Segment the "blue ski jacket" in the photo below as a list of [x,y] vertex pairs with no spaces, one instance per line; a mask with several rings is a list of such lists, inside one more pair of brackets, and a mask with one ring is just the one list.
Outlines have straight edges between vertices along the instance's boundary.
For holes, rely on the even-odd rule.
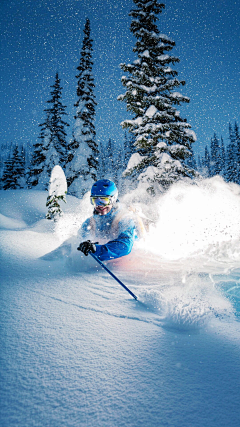
[[90,240],[93,242],[97,242],[95,255],[102,261],[118,258],[127,255],[131,252],[134,242],[138,238],[137,233],[137,228],[134,220],[134,216],[121,205],[117,202],[117,206],[112,208],[108,214],[102,216],[100,215],[94,214],[83,223],[79,231],[79,235],[80,241]]

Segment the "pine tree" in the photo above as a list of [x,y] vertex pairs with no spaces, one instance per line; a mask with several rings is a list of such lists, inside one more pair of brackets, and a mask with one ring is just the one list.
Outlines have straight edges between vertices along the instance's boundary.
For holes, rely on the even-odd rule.
[[25,142],[27,143],[23,144],[23,153],[25,165],[25,175],[26,179],[25,188],[28,188],[28,185],[30,173],[31,164],[33,156],[33,145],[29,142]]
[[125,163],[125,155],[126,151],[125,150],[126,146],[124,140],[124,144],[117,144],[113,139],[109,138],[106,145],[101,142],[99,144],[99,167],[98,178],[106,178],[114,181],[117,186],[119,191],[122,184],[122,175],[127,163]]
[[[1,190],[3,186],[2,179],[6,160],[8,160],[9,154],[9,143],[1,143],[0,150],[0,188]],[[10,144],[12,144],[11,142]]]
[[211,158],[210,167],[210,176],[212,176],[219,175],[221,171],[221,166],[222,162],[221,157],[221,151],[218,139],[216,133],[214,133],[214,135],[212,139],[211,138],[210,153]]
[[130,152],[130,148],[129,139],[126,131],[124,134],[123,152],[124,157],[123,162],[124,167],[126,168],[131,154]]
[[235,122],[234,129],[235,144],[236,150],[236,181],[239,185],[240,183],[240,137],[239,128],[237,122]]
[[201,172],[204,177],[209,177],[210,175],[210,164],[211,160],[209,151],[207,146],[205,146],[204,158],[203,156],[202,161],[202,168]]
[[[0,177],[2,181],[2,178],[5,166],[5,162],[9,160],[9,158],[13,155],[13,151],[16,145],[15,143],[11,142],[5,142],[7,143],[2,143],[0,149]],[[0,187],[2,190],[2,183],[1,181]]]
[[197,167],[198,171],[201,171],[202,167],[202,160],[200,155],[198,155],[197,162]]
[[64,167],[67,159],[67,146],[65,126],[70,126],[67,122],[63,121],[62,117],[67,114],[65,111],[66,107],[61,103],[62,94],[62,90],[58,73],[56,73],[55,84],[50,87],[54,89],[50,92],[51,98],[47,102],[51,107],[44,109],[46,116],[45,121],[39,125],[40,129],[39,140],[34,145],[34,152],[29,170],[28,183],[29,187],[37,187],[38,189],[47,190],[51,172],[54,166],[58,164]]
[[105,176],[107,169],[106,160],[105,149],[104,145],[102,141],[100,141],[98,145],[99,152],[98,161],[98,173],[97,177],[98,179],[102,179],[106,177]]
[[44,122],[39,125],[40,129],[40,133],[37,141],[34,145],[34,150],[29,172],[28,183],[29,188],[35,187],[39,190],[47,190],[50,177],[51,169],[59,162],[59,158],[58,154],[54,148],[52,143],[51,120],[50,112],[46,110],[46,118]]
[[29,188],[40,186],[40,189],[46,189],[46,183],[41,181],[41,177],[43,173],[46,157],[45,143],[45,138],[47,134],[49,127],[48,120],[49,122],[48,116],[46,120],[43,124],[40,124],[40,133],[36,142],[33,146],[33,154],[30,166],[29,165],[29,170],[27,183]]
[[62,104],[61,100],[62,98],[62,90],[58,73],[56,72],[55,83],[52,87],[53,89],[50,94],[51,94],[52,98],[46,102],[51,106],[44,110],[50,118],[50,126],[51,142],[54,148],[58,154],[59,160],[59,165],[64,169],[67,159],[67,142],[66,140],[67,134],[64,128],[70,125],[64,121],[62,117],[67,115],[66,111],[66,106]]
[[135,151],[135,138],[134,134],[125,132],[124,137],[123,152],[124,156],[123,157],[123,164],[126,169],[129,160],[131,156]]
[[190,154],[191,153],[187,159],[185,160],[185,164],[191,168],[192,169],[197,170],[197,163],[195,157],[194,150],[193,152],[192,145],[189,150]]
[[113,139],[109,139],[107,143],[106,148],[105,155],[106,153],[105,160],[107,164],[107,174],[106,178],[114,180],[115,179],[114,175],[115,175],[114,154],[114,141],[111,140]]
[[21,157],[21,150],[19,150],[19,148],[17,144],[16,144],[11,155],[9,157],[4,163],[5,163],[4,168],[2,179],[2,187],[4,190],[13,189],[23,189],[25,185],[25,174],[24,159],[22,155]]
[[183,86],[185,82],[177,78],[178,73],[170,66],[180,61],[177,57],[168,54],[176,44],[168,37],[160,33],[156,24],[157,16],[165,6],[156,0],[133,0],[137,8],[129,12],[132,18],[131,31],[137,40],[133,50],[137,55],[137,59],[131,64],[121,64],[121,68],[131,76],[122,76],[122,82],[126,90],[125,94],[119,96],[118,99],[127,103],[127,110],[133,114],[133,119],[123,121],[122,128],[128,128],[136,137],[136,149],[139,153],[137,164],[125,173],[134,179],[146,182],[147,186],[147,191],[153,194],[161,187],[165,189],[174,182],[182,177],[193,177],[196,173],[183,162],[191,154],[190,149],[192,143],[197,139],[186,120],[181,118],[177,107],[183,103],[188,103],[190,99],[176,91],[179,86]]
[[236,177],[235,158],[235,148],[233,144],[231,143],[227,145],[226,154],[225,173],[224,177],[227,182],[236,182]]
[[229,144],[227,145],[226,154],[225,178],[227,182],[233,182],[238,183],[238,166],[239,168],[238,161],[238,145],[236,139],[236,134],[233,128],[232,127],[231,123],[229,123]]
[[94,122],[95,116],[95,110],[96,104],[94,92],[95,87],[92,72],[93,65],[92,56],[93,49],[92,47],[93,41],[90,36],[90,22],[87,18],[84,30],[84,38],[81,53],[80,64],[77,68],[79,74],[75,77],[78,79],[77,92],[78,99],[74,106],[76,107],[75,124],[73,132],[73,139],[70,143],[68,149],[68,162],[66,168],[66,175],[69,189],[69,193],[78,197],[82,197],[84,193],[90,189],[93,183],[97,179],[98,163],[98,159],[99,153],[97,144],[95,140],[96,135]]
[[221,174],[224,178],[225,174],[225,163],[226,159],[225,148],[224,142],[222,136],[221,135],[221,140],[220,151],[221,155],[220,164]]

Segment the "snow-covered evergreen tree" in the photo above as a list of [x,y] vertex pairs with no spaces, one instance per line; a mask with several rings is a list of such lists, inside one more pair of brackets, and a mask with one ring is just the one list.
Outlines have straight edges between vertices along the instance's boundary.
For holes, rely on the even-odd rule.
[[114,162],[116,181],[119,188],[120,190],[121,188],[123,179],[122,181],[122,179],[123,173],[126,168],[124,157],[123,144],[117,144],[115,145],[114,156]]
[[109,138],[106,144],[103,144],[101,141],[99,144],[99,168],[98,177],[113,180],[118,187],[119,190],[121,190],[122,180],[122,175],[125,168],[126,168],[127,162],[125,162],[125,152],[126,154],[125,147],[126,149],[125,143],[121,144],[119,141],[118,145],[113,139]]
[[137,8],[129,12],[132,17],[131,31],[137,40],[133,50],[137,55],[137,59],[130,64],[121,64],[121,68],[129,75],[122,77],[122,82],[126,90],[125,94],[119,96],[118,99],[127,103],[127,110],[133,114],[133,118],[122,122],[122,128],[128,128],[135,136],[136,140],[135,145],[139,156],[134,155],[133,167],[128,166],[126,175],[145,183],[148,192],[153,194],[157,191],[168,188],[173,182],[183,177],[193,177],[196,172],[185,164],[184,160],[190,155],[190,148],[196,137],[187,121],[181,117],[177,107],[183,103],[189,103],[189,98],[181,94],[177,89],[186,83],[177,78],[178,73],[171,66],[180,61],[177,57],[169,54],[176,44],[167,36],[160,33],[156,24],[158,14],[162,12],[164,5],[155,0],[133,0]]
[[99,153],[98,158],[98,172],[97,177],[98,179],[102,179],[105,178],[106,171],[107,171],[106,159],[105,150],[105,146],[102,141],[99,141],[98,146]]
[[229,122],[229,143],[227,146],[226,152],[225,171],[225,180],[228,182],[233,182],[238,183],[238,147],[236,141],[236,134],[233,129],[231,124]]
[[195,157],[194,150],[193,152],[192,145],[189,149],[190,153],[191,153],[187,159],[185,161],[186,165],[192,169],[197,170],[197,163]]
[[201,171],[202,169],[202,160],[200,155],[198,155],[197,162],[197,167],[198,171]]
[[1,185],[4,190],[13,189],[23,189],[25,186],[25,164],[21,148],[20,150],[17,143],[14,148],[12,153],[9,157],[4,163],[4,168],[2,178],[2,185]]
[[130,153],[130,147],[129,140],[127,132],[125,132],[124,135],[123,153],[123,163],[125,168],[126,168],[129,160],[132,153]]
[[52,220],[57,221],[62,214],[62,210],[60,205],[60,201],[64,201],[66,204],[67,184],[66,178],[62,168],[58,164],[52,169],[49,185],[49,194],[47,200],[46,207],[48,207],[48,211],[45,218]]
[[51,140],[52,144],[57,152],[59,157],[59,165],[64,169],[67,159],[67,139],[66,141],[67,134],[64,128],[70,125],[63,120],[63,116],[67,116],[66,110],[66,106],[62,104],[62,89],[58,73],[56,73],[55,82],[56,83],[52,86],[53,90],[51,92],[51,99],[46,102],[50,104],[49,108],[45,109],[46,113],[49,114],[51,121],[50,120],[51,128]]
[[50,175],[48,176],[46,169],[46,148],[49,144],[51,136],[50,129],[51,129],[50,120],[49,114],[47,114],[44,122],[39,125],[40,129],[40,133],[39,134],[38,139],[32,148],[34,149],[30,167],[29,166],[28,183],[29,188],[35,187],[40,190],[46,190],[48,186]]
[[29,170],[28,184],[30,188],[33,187],[43,190],[47,190],[51,172],[54,166],[58,164],[64,167],[67,159],[67,146],[65,126],[70,126],[61,117],[68,114],[65,111],[66,107],[61,103],[62,93],[62,88],[60,85],[60,80],[57,72],[56,75],[55,84],[50,87],[54,89],[50,92],[52,98],[46,102],[51,106],[45,109],[46,117],[45,121],[39,125],[40,129],[39,140],[34,145],[34,151],[31,164]]
[[235,148],[233,144],[231,143],[230,142],[227,146],[226,153],[225,172],[224,177],[227,182],[236,182],[236,177],[235,158]]
[[93,64],[92,57],[93,47],[92,49],[93,41],[90,36],[90,22],[87,18],[84,30],[84,36],[80,60],[80,64],[77,68],[79,74],[75,77],[78,79],[77,92],[77,101],[75,104],[76,109],[75,122],[73,133],[73,138],[68,147],[68,162],[66,166],[66,175],[70,194],[80,197],[90,189],[93,183],[97,179],[98,163],[98,147],[95,138],[96,135],[94,122],[95,118],[95,110],[96,104],[94,92],[95,85],[92,72]]
[[220,153],[221,153],[220,155],[221,159],[220,157],[220,164],[221,174],[224,178],[225,174],[225,163],[226,159],[225,148],[224,142],[222,136],[221,136]]
[[[29,142],[24,142],[20,144],[18,144],[11,142],[10,143],[6,142],[7,143],[2,143],[0,147],[0,188],[1,190],[3,186],[2,179],[3,173],[5,166],[5,162],[6,162],[13,157],[12,156],[17,144],[18,148],[18,156],[20,157],[22,165],[23,165],[25,173],[24,174],[24,188],[27,187],[26,183],[28,175],[30,162],[31,162],[33,151],[33,147],[31,143]],[[21,180],[21,185],[23,182],[23,180]]]
[[201,174],[205,177],[209,177],[210,175],[210,167],[211,159],[208,147],[206,145],[205,148],[204,157],[202,159],[202,165]]
[[220,144],[219,146],[219,141],[215,132],[214,135],[212,139],[211,138],[210,153],[211,160],[210,163],[210,176],[220,175],[222,168],[222,164],[221,153],[222,155]]
[[22,145],[22,151],[24,159],[25,167],[25,180],[26,178],[25,188],[28,188],[28,182],[30,171],[31,164],[33,155],[33,144],[32,144],[28,141]]
[[134,147],[135,139],[136,139],[133,133],[129,133],[125,132],[124,136],[123,153],[123,160],[124,168],[126,168],[129,160],[131,156],[135,151],[135,145]]
[[239,128],[237,122],[235,122],[234,128],[234,132],[236,152],[236,181],[239,185],[240,183],[240,137]]
[[114,145],[115,147],[114,141],[110,138],[109,138],[107,143],[105,152],[106,154],[105,160],[107,164],[107,174],[108,176],[106,178],[114,180],[115,171],[114,156]]
[[[5,163],[9,158],[12,153],[12,142],[8,143],[8,142],[4,143],[1,143],[0,148],[0,179],[2,179],[3,173],[5,167]],[[0,190],[2,187],[2,181],[0,181]]]

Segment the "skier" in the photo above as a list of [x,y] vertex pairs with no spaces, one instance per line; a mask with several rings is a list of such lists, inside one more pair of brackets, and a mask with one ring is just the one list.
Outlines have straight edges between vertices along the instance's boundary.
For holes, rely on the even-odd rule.
[[104,261],[121,257],[127,255],[131,252],[134,242],[141,234],[140,228],[144,227],[142,222],[131,212],[118,201],[118,191],[114,182],[106,179],[102,179],[94,183],[91,190],[91,202],[94,207],[93,216],[86,220],[79,231],[79,236],[82,241],[77,249],[83,252],[86,256],[91,252],[95,254],[101,261]]

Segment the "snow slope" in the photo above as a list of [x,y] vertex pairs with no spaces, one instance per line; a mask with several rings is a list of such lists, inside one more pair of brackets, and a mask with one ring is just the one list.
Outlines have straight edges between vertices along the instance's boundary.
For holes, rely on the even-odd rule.
[[53,257],[48,255],[70,237],[75,235],[82,222],[92,212],[87,196],[81,201],[67,195],[67,204],[63,206],[64,214],[57,225],[45,219],[47,193],[21,190],[1,192],[0,218],[1,272],[1,402],[0,425],[4,427],[24,427],[39,426],[62,427],[84,426],[205,427],[238,426],[240,422],[240,325],[239,321],[240,279],[240,229],[239,225],[240,199],[238,186],[227,184],[217,178],[204,181],[195,186],[175,185],[167,195],[161,197],[153,208],[158,210],[159,222],[150,231],[146,241],[137,243],[132,254],[119,261],[108,263],[108,267],[140,298],[136,301],[89,257],[82,256],[76,249],[78,243],[75,237],[71,238],[71,252]]

